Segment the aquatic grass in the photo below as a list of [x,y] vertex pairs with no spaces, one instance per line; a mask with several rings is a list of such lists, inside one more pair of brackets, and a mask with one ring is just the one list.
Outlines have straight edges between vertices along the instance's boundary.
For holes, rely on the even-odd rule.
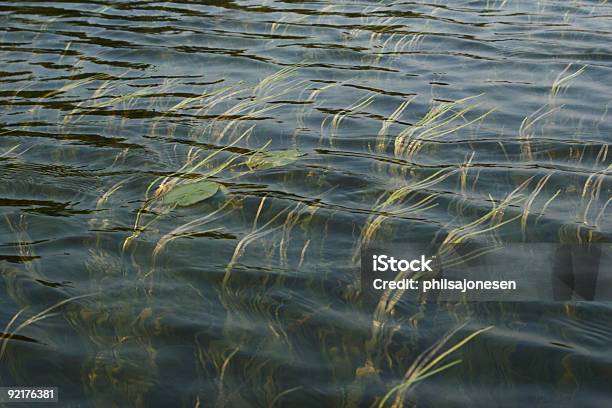
[[3,338],[0,348],[0,361],[5,353],[8,343],[13,337],[17,335],[25,328],[40,321],[57,315],[51,312],[71,302],[96,295],[99,293],[91,293],[87,294],[70,297],[59,302],[30,317],[22,322],[14,329],[10,329],[11,327],[25,310],[23,309],[13,316],[13,317],[6,326],[5,331],[8,335]]
[[[299,26],[305,22],[310,16],[309,14],[303,14],[296,18],[290,20],[284,15],[276,21],[270,25],[270,34],[282,36],[285,36],[290,27],[295,26]],[[324,6],[319,10],[318,9],[317,18],[316,22],[320,22],[323,17],[339,6],[336,4],[331,4]],[[281,32],[277,33],[281,28],[285,28]],[[275,40],[271,40],[272,43]]]
[[201,217],[195,219],[187,223],[181,225],[177,227],[161,237],[158,241],[152,253],[154,259],[158,256],[163,249],[171,242],[177,239],[213,232],[221,230],[221,228],[215,228],[204,231],[200,231],[195,229],[211,222],[216,221],[228,215],[233,211],[231,211],[218,217],[215,217],[233,202],[228,199],[221,207],[214,211]]
[[[400,324],[396,323],[389,327],[390,319],[392,319],[395,309],[405,292],[404,290],[400,290],[386,289],[380,297],[373,312],[370,331],[370,336],[365,345],[365,353],[364,364],[356,370],[357,377],[368,377],[377,376],[380,370],[380,361],[385,351],[386,346],[390,343],[393,336],[400,328]],[[405,272],[400,272],[395,276],[395,280],[403,279],[409,275]],[[388,336],[387,342],[383,337]]]
[[[470,156],[465,158],[467,159],[460,165],[459,170],[459,179],[460,191],[462,195],[466,196],[467,194],[468,173],[471,166],[476,153],[477,152],[473,151],[467,154]],[[473,184],[473,189],[477,180],[477,176]]]
[[374,47],[376,42],[386,33],[390,31],[394,30],[394,23],[398,18],[391,16],[389,17],[379,17],[373,22],[369,24],[365,27],[371,32],[370,34],[369,47],[372,48]]
[[595,203],[601,202],[600,201],[601,192],[603,188],[604,182],[612,173],[612,165],[609,165],[607,168],[593,173],[588,177],[583,186],[581,194],[581,198],[583,205],[583,211],[581,221],[583,224],[592,226],[597,229],[608,205],[612,199],[611,197],[602,205],[599,211],[595,210],[596,215],[590,219],[588,215]]
[[548,208],[557,197],[562,193],[562,189],[558,189],[544,204],[541,209],[540,213],[536,219],[535,224],[537,225],[546,212]]
[[325,127],[329,117],[326,117],[321,123],[321,133],[320,142],[322,142],[325,134],[327,136],[327,140],[331,146],[333,143],[333,138],[337,136],[337,131],[343,120],[348,117],[356,115],[369,106],[374,101],[375,95],[369,95],[351,105],[346,108],[342,109],[335,113],[331,119],[331,123],[329,126],[330,131],[328,135],[325,131]]
[[502,199],[498,202],[490,196],[492,208],[478,219],[463,225],[454,228],[449,231],[440,246],[438,253],[443,256],[451,251],[454,246],[483,234],[494,232],[502,227],[515,221],[523,216],[523,212],[508,219],[504,220],[505,210],[511,206],[516,206],[522,203],[527,199],[522,193],[527,187],[534,177],[530,177],[509,193]]
[[[167,81],[157,86],[150,86],[128,93],[121,93],[121,85],[131,86],[128,82],[121,82],[120,79],[128,74],[126,72],[119,76],[102,82],[99,87],[95,90],[90,98],[85,98],[73,106],[72,110],[64,115],[63,126],[76,123],[88,114],[100,110],[111,109],[119,111],[127,112],[133,109],[138,101],[145,99],[149,100],[149,108],[154,108],[154,103],[164,97],[164,94],[170,90],[176,85],[176,81]],[[111,92],[116,92],[120,95],[112,95]],[[95,79],[105,79],[105,77]]]
[[[5,327],[2,337],[2,342],[0,346],[0,361],[7,355],[13,340],[23,340],[20,333],[27,328],[52,317],[60,316],[59,311],[66,305],[82,299],[98,295],[98,291],[82,295],[71,296],[67,294],[61,285],[54,289],[55,293],[65,298],[24,319],[18,324],[19,319],[27,312],[38,307],[39,302],[35,302],[28,298],[28,294],[18,287],[17,279],[22,278],[24,283],[49,282],[49,278],[45,276],[44,270],[37,261],[31,245],[32,240],[28,233],[28,220],[25,215],[21,215],[16,222],[5,216],[7,224],[17,238],[17,255],[27,261],[22,264],[26,273],[22,270],[4,270],[3,275],[8,295],[12,297],[18,304],[22,305],[9,321]],[[45,333],[40,333],[34,341],[39,341],[40,337]],[[42,340],[40,344],[46,344]]]
[[128,177],[119,181],[106,190],[100,197],[96,203],[96,209],[98,210],[102,209],[102,206],[106,204],[113,195],[122,188],[124,184],[130,180]]
[[553,82],[550,92],[550,101],[554,100],[558,95],[566,90],[569,86],[570,82],[582,74],[586,69],[588,65],[583,66],[571,74],[565,75],[571,68],[575,64],[571,63],[566,66],[566,68],[559,73]]
[[[153,209],[155,204],[160,204],[163,199],[164,195],[172,191],[172,189],[190,182],[206,180],[214,177],[219,173],[226,169],[234,162],[246,154],[234,154],[220,164],[195,179],[185,179],[185,177],[194,173],[206,165],[210,164],[213,158],[222,153],[227,151],[250,133],[252,129],[251,127],[232,143],[220,149],[197,161],[197,153],[192,153],[184,166],[171,176],[159,177],[153,180],[147,187],[145,191],[144,203],[141,208],[137,212],[132,234],[123,241],[123,252],[129,247],[130,242],[137,238],[142,232],[161,217],[173,209],[173,205],[167,206],[160,205],[157,209],[157,213],[152,220],[142,226],[141,221],[143,215]],[[151,197],[151,192],[156,184],[157,187]]]
[[224,382],[225,374],[230,362],[232,358],[241,348],[237,347],[223,360],[223,363],[220,368],[219,377],[219,381],[218,390],[219,388],[217,399],[217,403],[219,406],[223,406],[225,401]]
[[[228,135],[232,129],[236,129],[239,124],[245,121],[249,121],[260,117],[264,114],[280,108],[287,104],[281,103],[275,103],[265,107],[266,104],[273,101],[281,96],[288,94],[296,90],[298,88],[289,86],[271,95],[263,94],[254,96],[250,98],[246,98],[242,101],[236,104],[224,112],[216,116],[211,122],[208,127],[211,133],[215,126],[220,122],[226,122],[224,127],[213,137],[213,141],[218,143]],[[272,86],[273,83],[281,80],[284,76],[279,76],[271,79],[260,89],[260,92]],[[243,91],[247,94],[253,91],[247,88]],[[265,78],[262,82],[267,80]]]
[[405,52],[406,48],[411,52],[417,52],[419,49],[425,38],[425,35],[420,33],[413,34],[408,34],[403,36],[395,45],[393,51],[396,54]]
[[[305,86],[300,92],[297,99],[304,102],[301,106],[296,116],[296,123],[294,135],[294,143],[297,143],[297,137],[302,130],[306,128],[305,119],[314,112],[316,112],[316,108],[315,105],[322,93],[330,89],[344,85],[340,82],[336,82],[317,87],[313,89]],[[308,93],[308,97],[304,97],[306,93]]]
[[475,118],[460,124],[455,124],[456,121],[464,119],[465,115],[472,110],[477,108],[480,104],[470,104],[457,111],[454,110],[469,101],[482,95],[478,95],[451,102],[442,103],[435,106],[417,122],[401,131],[394,139],[394,155],[397,157],[404,157],[410,160],[415,156],[427,141],[435,140],[447,135],[454,133],[479,121],[485,118],[492,113],[496,109],[491,109]]
[[175,112],[181,112],[187,109],[198,109],[192,116],[200,116],[211,108],[225,99],[229,98],[238,94],[239,90],[225,95],[223,94],[233,89],[233,86],[227,86],[211,91],[205,90],[200,95],[184,98],[167,109],[164,112],[156,121],[157,122],[161,121],[166,116]]
[[75,104],[72,110],[66,114],[64,116],[62,124],[65,127],[72,123],[77,122],[83,118],[86,114],[86,111],[84,107],[90,100],[94,101],[104,97],[108,93],[120,86],[118,80],[127,74],[126,72],[117,77],[109,78],[103,77],[98,79],[102,82],[94,91],[91,98],[85,98]]
[[[292,231],[301,220],[303,214],[309,212],[310,218],[317,210],[317,208],[313,208],[311,212],[307,206],[304,210],[301,210],[302,204],[298,203],[293,210],[289,212],[283,225],[281,236],[279,243],[279,256],[280,264],[288,268],[288,249],[291,239]],[[301,259],[303,259],[305,249],[303,249]]]
[[[239,83],[211,90],[205,90],[200,95],[183,99],[166,109],[162,109],[161,114],[155,118],[151,127],[151,133],[157,134],[157,127],[166,120],[168,116],[178,114],[190,117],[191,130],[189,132],[189,138],[193,140],[199,140],[206,136],[210,135],[216,124],[221,118],[223,114],[214,114],[213,110],[217,107],[225,103],[231,103],[234,99],[243,97],[247,94],[248,90],[243,87],[241,81]],[[173,137],[172,132],[162,134],[165,137]],[[203,122],[202,118],[212,118]]]
[[[359,385],[367,377],[377,377],[381,370],[380,363],[382,359],[389,355],[388,347],[395,333],[399,331],[401,323],[392,321],[394,311],[406,290],[397,290],[387,289],[382,294],[374,310],[371,326],[371,334],[365,345],[365,360],[363,365],[356,370],[356,382],[353,390],[358,393]],[[401,382],[389,390],[378,402],[377,406],[382,407],[396,393],[395,403],[391,406],[403,406],[402,400],[410,387],[416,383],[453,366],[462,362],[457,360],[447,364],[439,365],[447,356],[453,353],[479,334],[492,328],[491,326],[473,333],[440,354],[440,349],[461,329],[466,325],[465,324],[457,327],[442,338],[414,360],[411,366],[407,369]],[[407,272],[399,272],[394,280],[402,279],[407,276]],[[352,398],[360,398],[357,394]]]
[[524,118],[519,128],[518,134],[521,145],[521,157],[525,160],[531,161],[534,160],[533,149],[533,138],[534,134],[532,130],[535,124],[547,117],[559,111],[563,108],[563,105],[551,108],[544,112],[541,112],[546,109],[549,105],[544,105],[534,112]]
[[273,407],[277,406],[277,403],[281,401],[281,399],[287,395],[303,389],[305,387],[301,386],[296,386],[283,391],[277,394],[272,400],[269,407]]
[[153,97],[157,95],[163,91],[165,87],[150,87],[137,90],[131,93],[113,97],[107,100],[100,102],[95,103],[81,107],[84,109],[92,110],[104,108],[114,106],[119,104],[123,104],[124,110],[128,110],[134,104],[135,100],[140,98],[147,97]]
[[595,164],[596,165],[604,162],[607,158],[609,147],[609,146],[610,145],[606,144],[601,147],[599,152],[596,157]]
[[[383,42],[377,47],[380,49],[374,52],[374,63],[378,65],[385,56],[391,62],[398,58],[402,54],[409,52],[414,53],[418,52],[421,45],[425,39],[425,35],[420,33],[413,33],[401,35],[399,32],[394,32]],[[396,36],[400,38],[396,41]]]
[[572,74],[565,75],[572,67],[574,63],[569,63],[565,69],[558,74],[551,87],[548,97],[548,102],[532,113],[524,118],[519,128],[518,134],[521,145],[521,157],[523,160],[532,161],[535,159],[534,145],[534,133],[533,129],[535,125],[561,111],[565,106],[564,104],[557,106],[555,102],[556,97],[567,89],[572,81],[586,70],[586,65],[576,71]]
[[487,0],[486,3],[485,9],[488,10],[500,10],[504,9],[507,4],[510,0]]
[[[353,257],[355,260],[360,249],[374,239],[376,232],[387,218],[403,216],[407,214],[414,214],[436,207],[434,201],[438,194],[428,192],[431,188],[459,172],[457,168],[450,169],[441,169],[426,177],[424,179],[411,181],[402,186],[386,192],[381,195],[372,209],[374,214],[370,216],[364,226]],[[403,204],[414,197],[416,201],[407,207]],[[390,208],[400,206],[395,211]]]
[[[128,138],[145,149],[125,149],[113,159],[101,148],[84,167],[105,185],[96,201],[87,192],[69,201],[88,211],[68,219],[78,226],[82,220],[101,223],[105,230],[90,228],[85,244],[90,250],[85,281],[102,295],[94,304],[61,310],[88,349],[80,371],[87,399],[93,406],[143,406],[154,401],[165,386],[167,345],[193,348],[193,368],[187,355],[182,370],[196,369],[200,377],[181,398],[181,405],[270,406],[325,401],[332,405],[410,405],[407,394],[419,382],[461,363],[450,350],[457,332],[443,338],[414,360],[430,332],[417,324],[446,324],[445,316],[461,318],[458,304],[443,308],[401,301],[401,292],[389,293],[374,316],[364,315],[354,274],[348,269],[350,253],[326,253],[324,248],[358,240],[386,242],[400,237],[415,224],[450,235],[449,248],[457,241],[495,239],[514,221],[525,233],[532,217],[542,217],[553,200],[561,201],[557,211],[573,197],[581,202],[576,221],[605,222],[607,177],[596,173],[607,166],[607,145],[599,150],[592,170],[576,169],[576,190],[546,195],[553,179],[547,169],[558,163],[532,163],[525,167],[515,164],[515,140],[498,142],[507,160],[489,161],[488,150],[477,139],[469,149],[448,142],[464,135],[468,126],[477,126],[483,104],[469,101],[436,115],[437,103],[416,120],[420,128],[399,121],[410,115],[408,99],[398,100],[399,106],[386,118],[368,112],[378,112],[379,97],[405,69],[378,75],[362,71],[393,60],[393,54],[419,51],[428,32],[419,21],[447,24],[452,10],[430,5],[421,18],[403,13],[401,1],[382,1],[375,4],[341,3],[318,8],[306,3],[284,14],[269,1],[260,8],[275,12],[274,18],[264,22],[276,34],[263,41],[268,52],[282,41],[305,45],[309,31],[323,30],[351,42],[349,30],[357,27],[358,42],[338,51],[339,60],[311,60],[310,82],[294,80],[298,67],[288,67],[253,84],[237,83],[225,86],[238,71],[221,73],[221,84],[207,85],[186,78],[149,86],[151,70],[138,71],[131,80],[100,78],[100,87],[87,98],[88,86],[72,89],[85,99],[75,102],[60,97],[65,124]],[[383,83],[370,105],[348,114],[335,102],[327,109],[318,109],[329,90],[349,83],[354,68],[363,84]],[[350,117],[379,126],[376,138],[337,138]],[[192,239],[223,231],[228,224],[239,238],[216,242],[212,254],[198,253]],[[147,231],[152,238],[115,254],[119,237]],[[318,376],[314,387],[298,385],[305,354]],[[228,264],[231,272],[225,287],[218,273],[202,274],[184,270],[201,261],[194,269],[209,271]],[[536,143],[535,128],[550,105],[535,115],[520,133]],[[259,26],[239,24],[245,41],[253,43],[263,36]],[[323,152],[329,134],[350,165]],[[572,144],[570,156],[579,163],[589,163],[590,151]],[[318,126],[302,117],[329,112],[317,146]],[[196,185],[216,186],[221,192],[211,197],[210,190],[182,199]],[[556,94],[561,96],[571,82],[569,70],[561,75]],[[59,160],[62,192],[71,182],[65,164]],[[171,45],[152,57],[160,64],[177,50]],[[507,192],[532,174],[536,175],[511,198],[497,191]],[[339,191],[327,200],[317,198],[317,192],[339,185]],[[394,130],[409,136],[395,155]],[[243,41],[229,32],[237,27],[215,27],[216,33],[227,33],[227,41]],[[373,380],[357,394],[350,388],[363,377]],[[62,140],[76,156],[93,151]],[[338,82],[328,83],[311,76],[330,71]],[[402,62],[422,64],[424,55],[401,56]],[[555,212],[546,223],[572,222]],[[283,58],[263,60],[261,64],[287,66]],[[297,127],[286,111],[298,110]],[[134,226],[125,231],[126,210]],[[396,156],[367,154],[369,148]],[[12,297],[12,291],[10,271],[4,275]],[[418,32],[400,31],[400,25],[414,27]],[[30,245],[24,245],[23,257],[32,255]],[[231,61],[229,47],[219,59]],[[366,364],[359,368],[367,340]],[[363,25],[343,23],[361,17]],[[19,265],[19,269],[36,266],[35,261]],[[171,87],[188,90],[179,97]],[[457,216],[441,229],[454,210]],[[297,162],[308,151],[308,163]],[[296,36],[280,37],[295,28]],[[149,118],[139,119],[141,107]],[[445,18],[432,17],[440,9]],[[11,320],[13,328],[23,313]],[[261,199],[264,190],[274,195]],[[170,354],[173,361],[184,356]],[[494,3],[504,8],[505,0]]]
[[392,114],[387,118],[383,122],[377,136],[378,140],[377,147],[378,152],[384,152],[386,143],[386,137],[388,133],[390,126],[398,121],[404,111],[408,106],[416,97],[416,96],[409,98],[400,104]]
[[496,242],[491,245],[484,245],[472,250],[469,246],[457,247],[463,250],[468,249],[468,251],[450,253],[447,246],[443,255],[439,253],[435,254],[440,258],[440,268],[442,269],[451,268],[459,266],[464,266],[468,263],[504,248],[503,243]]
[[[392,318],[403,294],[396,291],[381,299],[373,317],[365,364],[355,370],[355,363],[363,357],[363,336],[337,336],[333,329],[318,322],[309,327],[315,306],[304,306],[290,295],[281,302],[274,296],[292,275],[275,272],[296,266],[303,274],[298,283],[326,300],[331,296],[311,271],[327,269],[333,262],[320,261],[319,247],[325,245],[330,215],[319,211],[337,212],[333,205],[309,206],[301,202],[291,206],[282,200],[262,198],[255,213],[242,192],[225,194],[220,205],[203,202],[199,213],[183,210],[177,198],[198,183],[223,183],[245,176],[260,177],[258,172],[274,168],[275,183],[285,183],[291,195],[292,179],[281,167],[294,164],[305,150],[294,136],[294,147],[272,145],[273,140],[255,144],[255,124],[245,131],[243,124],[256,117],[261,119],[277,105],[276,101],[296,68],[251,86],[228,86],[164,104],[165,99],[145,96],[115,102],[114,106],[132,107],[144,97],[160,114],[153,120],[162,125],[173,121],[171,113],[185,115],[191,147],[184,150],[162,126],[157,134],[170,140],[177,159],[170,163],[162,162],[152,177],[147,170],[144,197],[138,208],[133,234],[151,230],[152,223],[159,223],[159,235],[143,263],[135,247],[131,257],[113,261],[113,255],[100,249],[91,252],[91,273],[96,285],[103,287],[102,280],[117,278],[147,284],[141,291],[125,290],[116,299],[130,298],[120,317],[111,318],[102,301],[82,318],[73,316],[70,321],[82,336],[95,344],[94,357],[84,369],[89,389],[102,393],[104,381],[136,403],[158,381],[154,345],[159,334],[148,325],[156,318],[156,289],[168,280],[196,294],[197,302],[225,307],[226,315],[219,318],[224,328],[215,342],[196,343],[198,364],[203,371],[212,365],[216,368],[202,376],[216,379],[207,398],[221,406],[257,401],[260,405],[284,404],[282,397],[302,390],[283,382],[284,367],[272,358],[259,358],[275,347],[294,359],[301,338],[292,331],[315,327],[311,341],[320,342],[322,354],[335,381],[345,381],[352,373],[357,378],[403,375],[402,380],[379,398],[382,406],[403,404],[406,394],[414,384],[461,362],[457,360],[446,362],[450,354],[439,353],[449,340],[411,370],[404,367],[413,361],[390,355],[402,333],[401,324]],[[531,178],[513,194],[497,200],[489,196],[490,207],[476,216],[468,212],[475,193],[481,166],[473,164],[478,150],[467,151],[462,163],[448,162],[443,151],[426,157],[439,163],[431,167],[393,159],[388,168],[378,167],[376,177],[382,181],[375,196],[363,195],[364,207],[352,208],[367,218],[359,232],[360,245],[379,239],[393,238],[395,231],[380,231],[386,220],[407,218],[428,212],[450,199],[452,205],[460,201],[459,214],[446,236],[449,250],[454,244],[487,235],[520,218],[523,234],[552,173],[542,177],[531,192],[526,188],[537,179]],[[168,262],[185,239],[222,231],[222,223],[230,218],[253,224],[235,243],[234,251],[213,298],[176,270],[164,268],[162,255],[168,255]],[[420,127],[401,149],[402,158],[415,158],[429,140],[439,140],[485,118],[472,113],[480,106],[463,98],[462,104],[434,105],[417,123]],[[404,125],[399,122],[413,98],[403,100],[388,117],[380,119],[376,148],[384,152],[391,131]],[[110,199],[131,187],[141,176],[114,176],[98,200],[95,209],[106,207],[110,218],[115,208]],[[335,138],[345,118],[375,104],[374,95],[369,95],[323,120]],[[596,176],[582,188],[582,198],[591,215],[604,186]],[[110,374],[114,370],[135,370],[137,365],[151,372],[134,374],[145,385],[133,392],[122,388],[121,375]],[[314,102],[324,91],[343,83],[333,83],[313,90],[290,85]],[[238,273],[238,261],[247,265],[252,256],[263,273]],[[359,297],[352,288],[342,291],[342,305],[350,305]],[[142,346],[142,364],[127,356],[131,347]],[[329,168],[318,164],[308,169],[310,175],[326,174]],[[602,147],[597,154],[596,166],[604,165],[608,151]],[[458,200],[443,190],[449,182],[460,192]],[[428,311],[421,307],[409,321],[415,325]],[[321,214],[315,233],[309,227],[315,213]],[[116,330],[121,335],[105,340],[104,330]],[[531,136],[534,125],[527,122],[521,132]],[[186,205],[199,203],[206,194],[182,202]],[[316,162],[326,158],[316,152],[308,153]],[[203,143],[217,140],[227,141],[218,147]],[[101,266],[118,261],[107,273]],[[541,216],[555,196],[543,204]],[[367,400],[366,390],[355,403]],[[466,255],[470,259],[482,254],[477,251]],[[544,110],[531,118],[537,123]],[[112,166],[126,156],[119,153]],[[307,182],[307,187],[327,185]],[[302,113],[313,111],[302,104]],[[165,217],[175,210],[177,217]],[[287,325],[288,316],[296,324]],[[100,247],[103,241],[89,243]],[[341,389],[349,395],[349,386]],[[187,213],[189,220],[179,220]],[[253,287],[262,289],[251,294]]]
[[530,210],[534,202],[552,175],[553,176],[556,172],[551,172],[539,180],[535,188],[527,198],[526,200],[521,218],[521,229],[523,236],[523,240],[526,241],[526,233],[527,223],[529,216]]
[[6,216],[4,217],[7,225],[17,239],[17,253],[19,257],[24,260],[33,260],[33,262],[24,262],[24,267],[29,276],[33,279],[46,279],[43,273],[40,269],[34,253],[30,244],[32,241],[28,233],[28,218],[24,215],[20,215],[17,222]]
[[[113,404],[138,407],[144,406],[146,396],[159,381],[160,373],[157,359],[158,351],[154,342],[161,334],[161,328],[163,305],[158,304],[153,292],[155,287],[152,281],[145,285],[140,271],[146,265],[139,265],[132,259],[134,270],[130,269],[127,259],[106,249],[102,244],[104,240],[103,232],[97,231],[92,239],[85,244],[89,246],[89,256],[85,267],[89,275],[89,286],[98,291],[97,301],[75,310],[69,310],[64,314],[67,321],[86,343],[89,350],[88,356],[81,364],[84,389],[92,405],[101,407]],[[103,203],[112,198],[112,194],[106,194],[134,178],[128,177],[118,182],[101,197]],[[109,200],[108,217],[115,215],[116,207]],[[122,285],[113,285],[109,292],[109,281],[118,282],[119,279]],[[92,223],[100,223],[94,217]]]
[[14,146],[1,153],[0,154],[0,158],[10,157],[13,152],[18,149],[20,145],[18,144]]
[[389,390],[385,396],[379,401],[378,408],[383,408],[392,396],[395,395],[395,399],[391,407],[400,407],[404,406],[404,401],[407,391],[416,383],[450,368],[462,362],[460,358],[449,363],[438,366],[444,359],[458,350],[467,344],[476,337],[492,329],[495,326],[489,326],[475,331],[444,351],[438,354],[438,353],[450,340],[455,334],[465,326],[464,324],[451,331],[418,358],[415,361],[406,373],[402,382]]
[[43,95],[42,98],[51,98],[58,95],[66,93],[83,86],[94,81],[104,79],[108,76],[104,74],[96,74],[80,79],[71,81],[67,83],[61,87],[55,90],[53,90]]
[[267,197],[263,197],[260,202],[258,209],[253,222],[253,226],[251,232],[245,235],[237,244],[231,259],[227,266],[226,266],[222,284],[225,288],[228,285],[234,265],[244,253],[248,245],[274,232],[283,228],[283,224],[275,227],[269,228],[277,219],[286,213],[289,209],[285,208],[278,212],[263,225],[261,227],[257,227],[257,223]]
[[[500,206],[496,206],[484,215],[476,220],[450,230],[442,243],[439,253],[444,254],[457,244],[461,243],[480,235],[497,230],[504,226],[517,220],[522,217],[522,213],[504,221],[500,220],[504,213],[505,208],[510,203],[503,201]],[[487,224],[490,226],[485,226]]]
[[297,73],[300,68],[300,65],[291,65],[281,69],[266,77],[261,80],[253,89],[253,95],[265,95],[269,92],[273,90],[277,86],[288,86],[284,82],[291,77]]

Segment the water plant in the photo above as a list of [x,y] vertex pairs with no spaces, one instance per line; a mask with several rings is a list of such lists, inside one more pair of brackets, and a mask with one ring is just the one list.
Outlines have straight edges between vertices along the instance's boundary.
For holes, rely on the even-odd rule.
[[[486,17],[538,19],[537,13],[508,13],[512,1],[487,1],[474,21],[464,21],[470,7],[415,3],[409,13],[402,2],[382,1],[366,5],[349,1],[325,5],[304,2],[280,14],[280,3],[176,6],[103,5],[74,20],[99,30],[98,36],[85,35],[56,49],[46,45],[32,52],[34,72],[64,72],[27,77],[7,69],[3,105],[2,181],[23,176],[24,187],[0,188],[10,242],[0,244],[10,255],[0,265],[7,292],[17,306],[1,335],[0,358],[18,378],[22,344],[45,351],[68,338],[56,335],[66,327],[84,350],[77,379],[93,406],[146,406],[158,398],[166,375],[180,373],[191,381],[179,404],[187,406],[296,406],[302,404],[393,407],[409,405],[419,398],[417,385],[438,376],[470,375],[469,354],[450,359],[493,327],[480,321],[477,308],[462,303],[442,305],[409,300],[402,291],[385,291],[371,308],[359,287],[358,262],[361,249],[370,244],[422,238],[438,243],[438,251],[448,264],[478,257],[514,239],[528,241],[544,226],[569,242],[597,241],[606,230],[610,169],[608,145],[600,139],[582,140],[578,124],[565,117],[575,82],[597,64],[570,63],[549,81],[520,82],[533,90],[537,109],[521,111],[519,118],[491,106],[500,96],[474,92],[499,90],[482,78],[451,88],[436,79],[479,64],[497,64],[486,74],[497,80],[506,69],[488,54],[503,51],[503,61],[524,51],[504,48],[508,41],[479,41]],[[177,30],[177,36],[147,49],[162,71],[134,62],[121,41],[112,49],[117,61],[105,66],[99,51],[110,32],[153,41],[155,33]],[[145,28],[129,24],[111,29],[103,22],[133,9],[152,15],[163,8],[168,17]],[[473,55],[438,49],[454,24],[474,32],[453,38],[458,44],[477,43],[486,50]],[[74,251],[75,282],[55,282],[42,259],[61,269],[64,247]],[[26,233],[43,225],[30,222],[51,217],[74,234],[32,238]],[[459,243],[484,243],[458,260],[454,253]],[[522,317],[509,306],[501,316],[520,326]],[[38,38],[61,16],[27,32]],[[190,17],[209,18],[210,27],[189,26]],[[207,68],[187,76],[182,68],[203,65]],[[451,70],[437,64],[445,57],[453,57]],[[49,6],[42,14],[74,12]],[[607,110],[596,125],[605,134]],[[61,29],[48,43],[72,35]],[[36,19],[37,7],[28,5],[28,19]],[[51,300],[42,304],[36,294],[49,292]],[[173,27],[173,13],[188,29]],[[208,47],[217,37],[225,42],[218,47]],[[273,12],[256,26],[250,21]],[[572,136],[562,137],[554,133],[560,128]],[[37,200],[45,193],[57,200]],[[95,56],[84,50],[95,44]],[[572,23],[568,13],[559,22]],[[46,339],[45,330],[59,337]],[[253,43],[259,55],[249,54]]]

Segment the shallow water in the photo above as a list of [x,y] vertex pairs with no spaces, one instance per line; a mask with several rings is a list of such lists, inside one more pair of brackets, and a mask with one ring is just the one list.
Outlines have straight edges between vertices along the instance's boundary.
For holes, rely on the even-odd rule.
[[[300,1],[195,1],[0,2],[0,290],[0,324],[5,327],[0,354],[0,381],[3,386],[59,386],[61,406],[359,406],[403,404],[427,407],[554,406],[602,407],[610,404],[612,309],[609,303],[417,304],[403,297],[391,313],[377,315],[360,297],[358,255],[362,244],[441,239],[457,231],[479,241],[557,242],[575,237],[603,241],[610,237],[610,102],[612,98],[611,5],[605,1],[298,2]],[[444,360],[462,362],[390,395],[415,360],[454,328],[460,328],[445,344],[446,350],[473,332],[493,325]],[[206,176],[220,190],[196,204],[169,208],[160,197],[177,185]],[[290,150],[283,160],[263,156],[266,165],[254,166],[250,158],[281,150]]]

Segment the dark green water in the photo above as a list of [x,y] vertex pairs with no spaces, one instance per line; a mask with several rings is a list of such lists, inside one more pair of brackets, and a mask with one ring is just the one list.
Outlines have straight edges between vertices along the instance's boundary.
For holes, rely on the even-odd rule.
[[[612,99],[612,6],[606,1],[271,1],[0,1],[0,332],[0,382],[2,386],[59,386],[60,407],[418,406],[423,407],[602,407],[612,405],[612,308],[609,303],[417,304],[404,297],[378,314],[362,301],[359,283],[358,253],[362,244],[464,237],[483,242],[601,241],[610,236],[610,103]],[[394,392],[418,357],[456,328],[452,337],[422,361],[431,362],[469,335],[493,325],[433,366],[462,362]],[[180,207],[170,197],[190,182],[197,182],[210,193]]]

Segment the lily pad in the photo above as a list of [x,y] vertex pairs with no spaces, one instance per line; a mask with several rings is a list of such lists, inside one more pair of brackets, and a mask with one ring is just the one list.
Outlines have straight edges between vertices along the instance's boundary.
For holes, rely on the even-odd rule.
[[296,149],[291,149],[289,150],[284,150],[264,152],[259,152],[250,156],[246,164],[252,170],[261,170],[285,166],[296,161],[301,155],[300,151]]
[[201,180],[199,181],[186,183],[177,185],[168,192],[162,196],[162,202],[167,205],[188,206],[195,204],[213,196],[219,189],[219,184],[208,180]]

